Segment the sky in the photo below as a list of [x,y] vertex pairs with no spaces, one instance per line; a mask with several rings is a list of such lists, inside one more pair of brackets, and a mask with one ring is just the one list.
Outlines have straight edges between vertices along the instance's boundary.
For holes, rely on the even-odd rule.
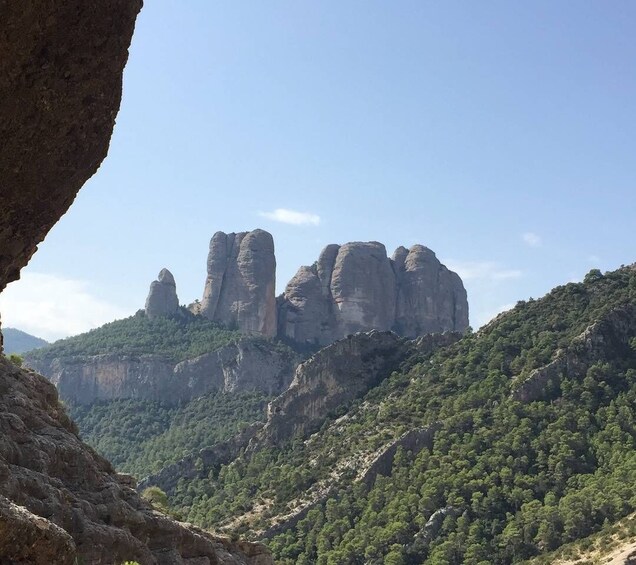
[[390,255],[398,245],[424,244],[461,275],[468,292],[472,326],[476,328],[520,300],[540,297],[556,285],[579,280],[593,267],[606,271],[636,261],[636,33],[636,4],[632,1],[405,1],[347,0],[246,2],[197,0],[182,2],[155,0],[146,3],[139,17],[125,73],[122,104],[106,161],[80,192],[72,208],[51,231],[17,283],[12,283],[0,298],[1,322],[50,340],[78,333],[142,309],[150,283],[164,266],[174,273],[181,304],[202,297],[209,240],[216,231],[269,230],[275,239],[279,293],[300,266],[313,263],[326,244],[376,240],[385,244]]

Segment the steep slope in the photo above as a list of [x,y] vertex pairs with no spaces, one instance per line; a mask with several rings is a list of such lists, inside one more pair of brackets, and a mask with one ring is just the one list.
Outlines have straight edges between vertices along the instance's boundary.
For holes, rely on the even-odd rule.
[[208,477],[180,486],[172,500],[190,520],[267,539],[280,563],[514,563],[586,535],[636,509],[636,417],[632,408],[636,399],[636,269],[633,265],[605,275],[592,271],[583,283],[560,286],[544,298],[521,303],[479,332],[438,351],[412,354],[393,375],[353,404],[345,414],[326,423],[311,437],[245,454]]

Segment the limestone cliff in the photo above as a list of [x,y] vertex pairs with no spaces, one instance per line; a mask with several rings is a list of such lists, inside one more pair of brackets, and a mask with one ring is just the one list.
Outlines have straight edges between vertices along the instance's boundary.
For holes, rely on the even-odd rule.
[[457,333],[431,334],[414,341],[401,338],[392,332],[381,332],[375,330],[365,333],[358,333],[336,342],[318,352],[296,369],[293,380],[288,389],[270,403],[266,423],[250,442],[249,452],[266,445],[277,445],[297,436],[306,437],[318,429],[329,415],[333,414],[336,409],[346,406],[386,378],[413,354],[426,354],[456,342],[461,335]]
[[207,264],[207,275],[203,298],[200,308],[201,314],[230,328],[236,328],[245,333],[253,333],[273,337],[276,333],[275,273],[276,269],[273,238],[268,232],[258,229],[250,232],[230,233],[217,232],[211,240]]
[[392,330],[402,336],[413,337],[433,332],[454,331],[464,332],[468,325],[468,308],[466,292],[459,276],[442,265],[431,250],[421,245],[415,245],[409,250],[403,247],[398,248],[390,260],[387,256],[385,246],[377,242],[353,242],[341,246],[329,245],[324,249],[316,263],[309,267],[302,267],[288,284],[283,295],[278,298],[278,334],[301,344],[326,345],[349,334],[374,329],[383,331]]
[[290,352],[278,350],[269,342],[245,338],[209,353],[177,363],[157,355],[127,355],[109,354],[81,357],[42,359],[25,359],[29,366],[47,377],[55,384],[62,399],[88,405],[96,400],[108,400],[128,398],[151,400],[173,403],[190,400],[213,391],[235,392],[256,390],[270,395],[279,393],[290,383],[297,360]]

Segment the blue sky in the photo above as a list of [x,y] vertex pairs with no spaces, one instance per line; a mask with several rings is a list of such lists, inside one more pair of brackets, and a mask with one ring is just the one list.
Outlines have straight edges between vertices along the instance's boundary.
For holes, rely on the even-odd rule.
[[[261,227],[273,233],[277,249],[279,291],[301,264],[311,264],[325,244],[378,239],[390,252],[399,245],[425,244],[465,278],[473,327],[521,299],[541,296],[555,285],[580,279],[592,266],[607,270],[636,261],[634,217],[636,198],[636,4],[630,1],[438,2],[413,1],[227,2],[154,0],[146,3],[138,21],[125,77],[123,101],[107,160],[83,189],[68,214],[54,227],[18,283],[13,283],[0,300],[4,322],[50,339],[80,331],[142,308],[149,285],[163,266],[173,271],[182,304],[202,296],[208,241],[215,231],[240,231]],[[282,223],[290,217],[277,208],[307,214],[305,225]]]

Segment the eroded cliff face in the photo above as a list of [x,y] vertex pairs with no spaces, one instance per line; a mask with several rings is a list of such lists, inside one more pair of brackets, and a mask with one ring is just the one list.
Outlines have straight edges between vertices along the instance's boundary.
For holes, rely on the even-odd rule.
[[133,356],[112,354],[47,360],[31,360],[27,357],[26,362],[33,369],[46,376],[55,384],[62,399],[82,404],[89,404],[97,400],[138,399],[177,403],[190,400],[214,391],[232,392],[259,391],[271,395],[280,393],[290,383],[297,361],[296,357],[287,352],[278,351],[272,344],[248,339],[241,339],[216,351],[177,363],[160,356],[150,355]]
[[341,246],[329,245],[324,249],[316,263],[309,267],[302,267],[288,284],[283,295],[278,298],[278,334],[301,344],[327,345],[352,333],[374,329],[382,331],[392,330],[405,337],[414,337],[432,332],[465,331],[468,326],[468,306],[466,292],[459,276],[442,265],[431,250],[421,245],[414,246],[409,250],[403,247],[398,248],[390,260],[387,256],[385,246],[377,242],[353,242]]
[[439,348],[454,344],[460,337],[460,333],[430,334],[413,341],[401,338],[393,332],[374,331],[351,335],[326,347],[298,366],[290,386],[268,406],[267,422],[250,442],[248,451],[254,451],[264,446],[279,445],[295,436],[306,437],[317,430],[324,421],[340,407],[345,407],[389,376],[412,354],[427,354]]
[[211,240],[207,264],[207,275],[200,313],[210,319],[221,323],[230,328],[235,328],[245,333],[258,334],[269,337],[276,336],[276,317],[275,276],[276,266],[273,237],[268,232],[258,229],[250,232],[230,233],[217,232]]

